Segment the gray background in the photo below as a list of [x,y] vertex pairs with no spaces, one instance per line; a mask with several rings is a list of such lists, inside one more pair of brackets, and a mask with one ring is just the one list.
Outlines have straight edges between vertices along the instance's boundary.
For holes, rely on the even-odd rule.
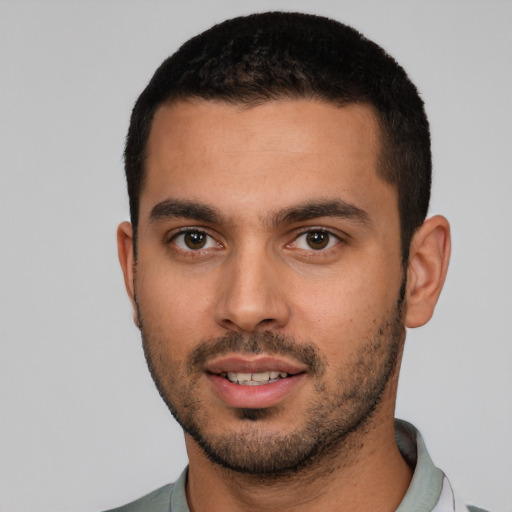
[[115,225],[128,217],[121,157],[131,106],[157,66],[185,40],[220,20],[239,14],[278,8],[325,14],[355,26],[388,50],[409,72],[426,101],[432,127],[435,176],[431,213],[445,213],[452,223],[454,248],[449,277],[436,314],[430,325],[409,333],[398,400],[398,415],[415,423],[423,432],[435,463],[444,469],[463,499],[501,512],[512,511],[512,388],[510,319],[512,314],[511,164],[512,160],[512,3],[508,1],[244,1],[183,2],[143,1],[0,1],[0,318],[0,509],[4,511],[94,511],[121,504],[176,478],[186,463],[181,431],[160,401],[147,372],[118,267],[115,244]]

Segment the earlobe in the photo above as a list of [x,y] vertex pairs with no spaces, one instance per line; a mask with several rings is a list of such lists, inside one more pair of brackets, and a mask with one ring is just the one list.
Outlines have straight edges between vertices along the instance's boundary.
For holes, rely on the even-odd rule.
[[451,246],[450,233],[450,227],[448,221],[443,216],[435,216],[427,220],[416,232],[411,243],[407,276],[406,314],[405,321],[407,327],[418,327],[428,322],[432,316],[446,277],[449,262]]
[[137,326],[139,326],[139,320],[137,308],[135,300],[135,263],[133,241],[133,230],[132,225],[128,222],[122,222],[117,229],[117,236],[118,256],[123,273],[126,290],[132,304],[134,321]]

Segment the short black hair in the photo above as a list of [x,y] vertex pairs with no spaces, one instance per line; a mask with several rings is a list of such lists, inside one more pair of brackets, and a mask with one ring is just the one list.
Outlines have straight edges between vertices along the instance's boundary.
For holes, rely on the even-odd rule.
[[423,223],[427,214],[430,197],[432,163],[431,159],[429,126],[422,101],[416,88],[400,65],[380,47],[351,27],[331,19],[309,14],[282,12],[266,12],[227,20],[192,38],[162,63],[136,102],[132,113],[125,149],[125,167],[130,205],[131,219],[136,237],[139,209],[139,198],[145,179],[146,148],[154,115],[160,105],[169,102],[196,98],[252,106],[282,98],[313,99],[330,103],[336,106],[358,103],[372,106],[380,127],[381,155],[378,173],[383,179],[397,187],[403,263],[407,262],[410,243],[415,230]]

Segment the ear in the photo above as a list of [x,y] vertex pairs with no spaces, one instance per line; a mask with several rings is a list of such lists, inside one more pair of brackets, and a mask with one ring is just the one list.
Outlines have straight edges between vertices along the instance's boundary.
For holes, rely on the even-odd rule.
[[414,235],[411,243],[408,268],[407,272],[406,311],[405,323],[407,327],[418,327],[428,322],[432,316],[446,277],[451,250],[450,227],[448,221],[443,216],[434,216],[424,222]]
[[132,304],[134,322],[139,328],[139,320],[135,297],[135,263],[133,241],[133,232],[132,225],[128,222],[122,222],[117,229],[117,236],[118,256],[122,268],[126,290]]

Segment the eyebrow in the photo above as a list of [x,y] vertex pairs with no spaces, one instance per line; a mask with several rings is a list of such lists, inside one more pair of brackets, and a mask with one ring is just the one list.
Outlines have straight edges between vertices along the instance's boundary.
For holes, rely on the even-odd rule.
[[271,224],[275,226],[281,224],[306,221],[322,217],[335,217],[350,220],[363,225],[371,225],[371,218],[365,210],[354,205],[339,199],[328,199],[326,200],[316,200],[285,209],[274,214],[271,220]]
[[[354,205],[340,199],[327,199],[310,201],[281,210],[271,215],[269,224],[274,227],[284,224],[305,221],[323,217],[335,217],[350,220],[363,225],[371,225],[371,219],[366,211]],[[212,206],[187,200],[173,199],[167,199],[153,206],[150,215],[151,222],[173,218],[184,218],[209,223],[222,223],[224,217],[219,210]]]
[[172,218],[184,218],[196,220],[209,223],[215,223],[219,222],[222,216],[216,208],[205,204],[185,200],[171,199],[167,199],[153,206],[150,215],[150,221],[157,221]]

